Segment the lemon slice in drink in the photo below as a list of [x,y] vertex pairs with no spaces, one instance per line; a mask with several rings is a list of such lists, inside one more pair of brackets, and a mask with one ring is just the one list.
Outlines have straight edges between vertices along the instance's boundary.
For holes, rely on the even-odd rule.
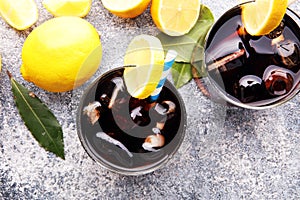
[[129,45],[127,49],[126,54],[124,58],[124,65],[135,65],[135,67],[125,67],[124,74],[124,79],[127,89],[131,96],[141,99],[145,99],[152,94],[159,82],[162,75],[164,62],[164,53],[162,45],[159,39],[153,36],[147,35],[139,35],[134,38]]
[[28,28],[36,22],[38,18],[38,11],[37,6],[34,0],[1,0],[0,3],[0,14],[7,23],[13,27],[18,30],[24,30]]
[[44,0],[43,3],[44,7],[53,15],[57,17],[58,16],[74,16],[83,17],[87,15],[91,8],[92,0]]
[[275,29],[279,25],[283,18],[286,11],[286,9],[288,5],[288,0],[256,0],[255,2],[247,3],[242,5],[242,20],[245,27],[248,33],[255,36],[268,34],[269,33]]
[[159,29],[163,32],[171,36],[178,36],[183,35],[189,32],[193,28],[196,23],[199,16],[201,5],[201,0],[152,0],[151,9],[151,15],[154,22]]
[[132,18],[136,17],[144,12],[147,8],[151,0],[102,0],[102,3],[104,7],[112,13],[120,17],[125,18]]

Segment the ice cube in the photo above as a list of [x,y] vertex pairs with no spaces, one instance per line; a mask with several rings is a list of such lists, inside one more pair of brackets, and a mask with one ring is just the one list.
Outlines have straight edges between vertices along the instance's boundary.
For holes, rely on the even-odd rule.
[[293,72],[292,72],[287,69],[273,65],[270,65],[265,71],[263,75],[263,79],[265,83],[266,88],[271,95],[279,96],[282,95],[287,94],[292,88],[294,84]]
[[284,64],[287,68],[291,68],[295,66],[300,64],[299,59],[300,61],[300,53],[299,46],[295,43],[291,41],[287,40],[288,41],[283,41],[279,42],[276,46],[276,53],[277,53],[282,64]]

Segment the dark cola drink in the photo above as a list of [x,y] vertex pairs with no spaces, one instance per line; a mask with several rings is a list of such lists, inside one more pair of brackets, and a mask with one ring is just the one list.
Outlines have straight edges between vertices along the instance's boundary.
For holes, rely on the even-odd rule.
[[284,18],[276,30],[267,35],[261,36],[252,36],[248,34],[243,25],[241,19],[241,8],[237,6],[224,14],[216,23],[211,30],[206,42],[205,53],[205,59],[208,76],[211,81],[217,88],[219,92],[233,103],[237,103],[246,104],[255,107],[262,107],[280,103],[295,95],[299,90],[300,70],[300,33],[299,24],[295,21],[286,13]]
[[137,174],[146,173],[154,170],[166,162],[177,150],[183,139],[185,130],[186,120],[186,116],[183,102],[174,86],[172,86],[170,82],[166,82],[161,92],[157,101],[153,102],[148,99],[137,99],[130,96],[126,89],[123,78],[123,67],[109,71],[96,80],[83,96],[79,110],[78,124],[79,136],[84,147],[90,156],[96,161],[110,170],[124,174]]

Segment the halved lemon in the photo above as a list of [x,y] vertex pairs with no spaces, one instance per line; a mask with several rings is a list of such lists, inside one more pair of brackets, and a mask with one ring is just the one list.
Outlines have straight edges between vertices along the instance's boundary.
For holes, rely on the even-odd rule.
[[250,34],[255,36],[268,34],[276,28],[277,28],[280,23],[282,20],[286,11],[286,9],[288,5],[288,0],[256,0],[256,1],[249,3],[244,4],[241,6],[242,10],[242,20],[246,30]]
[[37,21],[38,17],[38,11],[37,6],[34,0],[1,0],[0,3],[0,14],[7,23],[13,27],[18,30],[24,30],[28,28],[34,24]]
[[53,15],[56,17],[61,16],[75,16],[82,17],[86,16],[89,12],[91,8],[92,0],[44,0],[43,3],[44,7]]
[[201,7],[201,0],[152,0],[151,9],[151,15],[154,22],[159,29],[163,32],[171,36],[178,36],[183,35],[189,32],[193,28],[196,23],[199,16],[200,11]]
[[102,0],[102,3],[104,7],[112,13],[120,17],[125,18],[132,18],[136,17],[144,12],[147,8],[151,0]]
[[124,79],[127,89],[131,96],[141,99],[145,99],[152,94],[159,82],[162,75],[164,63],[164,53],[162,45],[159,39],[153,36],[147,35],[139,35],[134,38],[129,45],[127,49],[126,54],[124,58],[124,65],[135,65],[135,67],[125,67],[124,74]]

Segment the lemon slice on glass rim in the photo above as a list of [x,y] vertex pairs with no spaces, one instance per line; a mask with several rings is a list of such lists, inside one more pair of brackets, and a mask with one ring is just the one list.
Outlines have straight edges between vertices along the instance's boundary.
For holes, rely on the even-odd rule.
[[[288,0],[255,0],[255,1],[247,3],[241,5],[242,11],[242,20],[246,30],[249,34],[256,36],[269,34],[273,30],[278,27],[283,18],[286,11],[286,9],[288,5]],[[248,1],[242,0],[241,0],[242,3]]]
[[37,21],[38,17],[38,9],[36,4],[34,0],[1,0],[0,3],[0,14],[5,21],[14,28],[18,30],[24,30],[28,28],[34,24]]
[[125,67],[124,74],[124,80],[128,91],[130,95],[136,98],[144,99],[150,96],[156,88],[161,78],[163,70],[164,62],[164,53],[162,45],[159,39],[153,36],[147,35],[139,35],[134,38],[130,43],[127,49],[126,54],[124,58],[124,66],[132,65],[136,65],[133,67]]

